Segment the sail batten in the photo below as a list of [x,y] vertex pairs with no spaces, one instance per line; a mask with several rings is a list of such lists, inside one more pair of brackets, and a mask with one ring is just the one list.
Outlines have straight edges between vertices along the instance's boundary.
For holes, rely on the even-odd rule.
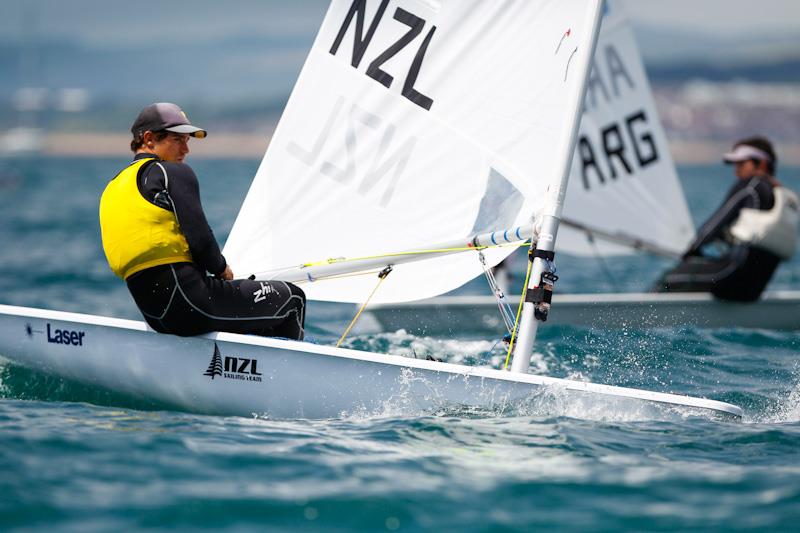
[[[432,242],[465,242],[476,233],[529,224],[534,213],[541,209],[560,177],[566,161],[557,161],[574,120],[568,116],[580,81],[568,75],[588,31],[586,13],[593,12],[598,0],[543,0],[496,3],[473,0],[433,3],[404,0],[381,1],[333,1],[226,244],[224,254],[236,273],[267,272],[315,257],[355,257],[375,255],[385,250],[416,250]],[[376,302],[404,301],[429,297],[452,290],[483,272],[483,265],[471,253],[409,261],[395,270],[375,297]],[[319,281],[303,287],[311,299],[359,302],[369,293],[374,281],[355,278]],[[510,253],[510,249],[493,248],[483,252],[488,265],[495,265]]]

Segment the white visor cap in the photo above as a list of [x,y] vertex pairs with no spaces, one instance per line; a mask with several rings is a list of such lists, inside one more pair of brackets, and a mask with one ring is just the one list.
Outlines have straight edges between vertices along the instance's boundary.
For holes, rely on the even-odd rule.
[[743,144],[738,146],[733,151],[723,154],[723,161],[726,163],[735,163],[754,159],[759,160],[763,160],[768,162],[772,162],[772,158],[768,153],[753,146]]

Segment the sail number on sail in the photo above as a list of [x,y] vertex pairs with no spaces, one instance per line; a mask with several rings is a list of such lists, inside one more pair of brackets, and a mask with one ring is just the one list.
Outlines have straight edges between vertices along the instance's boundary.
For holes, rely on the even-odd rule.
[[[617,179],[622,171],[629,176],[659,161],[659,150],[644,108],[635,109],[624,115],[623,119],[597,125],[597,129],[584,126],[576,148],[576,154],[580,160],[581,178],[585,190],[591,189],[591,176],[600,184],[605,184],[610,179]],[[603,114],[599,107],[617,108],[623,105],[625,97],[631,98],[629,93],[636,93],[636,84],[631,70],[626,65],[620,53],[612,43],[596,50],[591,74],[587,82],[585,109],[600,118]],[[611,116],[619,116],[614,111]],[[637,82],[645,83],[644,79]]]
[[[366,16],[366,0],[354,0],[330,49],[330,53],[335,56],[348,30],[355,20],[354,42],[351,63],[354,68],[358,69],[367,49],[386,10],[389,0],[383,0],[364,35],[364,24]],[[426,24],[424,19],[398,6],[392,19],[408,27],[407,31],[398,39],[370,62],[366,70],[366,74],[387,88],[391,87],[394,81],[394,77],[382,69],[383,64],[416,39],[422,32]],[[404,80],[401,94],[415,104],[427,110],[431,108],[434,99],[421,93],[414,88],[426,52],[437,27],[433,25],[419,44],[415,55]]]

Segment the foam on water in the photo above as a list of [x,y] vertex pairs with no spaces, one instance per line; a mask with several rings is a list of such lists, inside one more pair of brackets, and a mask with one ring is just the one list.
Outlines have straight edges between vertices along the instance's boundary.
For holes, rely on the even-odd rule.
[[784,423],[791,424],[800,422],[800,362],[795,362],[794,385],[784,396],[778,398],[771,407],[764,412],[753,415],[745,420],[751,423]]

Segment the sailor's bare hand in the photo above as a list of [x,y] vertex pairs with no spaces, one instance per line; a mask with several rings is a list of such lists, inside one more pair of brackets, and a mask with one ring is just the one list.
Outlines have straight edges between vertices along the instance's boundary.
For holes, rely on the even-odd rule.
[[224,280],[233,280],[234,276],[232,271],[229,265],[226,265],[225,271],[221,274],[221,278]]

